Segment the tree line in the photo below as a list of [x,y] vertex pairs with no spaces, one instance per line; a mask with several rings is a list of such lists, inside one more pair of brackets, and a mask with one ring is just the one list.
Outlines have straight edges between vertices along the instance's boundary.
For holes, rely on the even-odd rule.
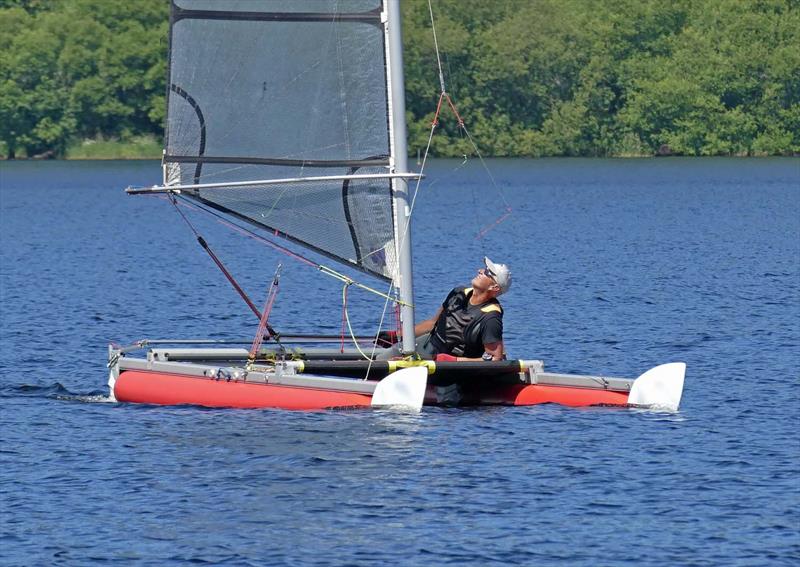
[[[730,155],[798,155],[800,147],[800,2],[793,0],[432,0],[446,87],[483,155],[519,156]],[[169,4],[166,0],[127,0],[121,3],[90,0],[0,0],[0,147],[6,157],[61,156],[74,140],[102,138],[125,140],[142,135],[163,136]],[[403,0],[406,89],[410,149],[425,148],[440,88],[427,0]],[[432,147],[433,156],[457,156],[473,153],[472,145],[452,115],[444,111]]]

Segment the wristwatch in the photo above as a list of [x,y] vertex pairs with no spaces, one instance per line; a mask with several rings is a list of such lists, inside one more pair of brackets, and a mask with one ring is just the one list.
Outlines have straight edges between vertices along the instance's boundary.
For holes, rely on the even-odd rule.
[[493,360],[493,356],[489,353],[488,352],[484,352],[483,356],[482,354],[482,359],[485,361],[489,361]]

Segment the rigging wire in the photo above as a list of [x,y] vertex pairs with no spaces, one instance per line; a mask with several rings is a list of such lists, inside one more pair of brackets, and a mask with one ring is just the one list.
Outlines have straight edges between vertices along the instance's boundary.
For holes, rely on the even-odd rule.
[[[446,91],[445,86],[438,46],[438,41],[436,37],[432,8],[429,0],[429,9],[431,17],[431,22],[439,72],[439,77],[441,92],[437,105],[435,117],[432,124],[424,154],[423,155],[418,177],[416,183],[406,219],[400,239],[397,245],[398,249],[402,248],[402,244],[407,237],[410,224],[424,171],[426,165],[433,136],[437,123],[436,117],[438,117],[441,107],[443,97]],[[384,304],[375,338],[375,342],[372,349],[372,356],[368,359],[372,362],[378,342],[378,338],[381,331],[388,307],[389,302],[388,297],[395,284],[392,282],[386,295],[387,299]],[[367,370],[367,377],[371,367],[370,363]]]
[[438,41],[436,33],[435,26],[434,18],[431,1],[428,0],[428,4],[434,45],[438,68],[439,73],[439,77],[441,92],[446,92],[444,78],[441,61],[440,53],[438,45]]
[[[282,265],[279,263],[272,281],[263,310],[260,318],[258,330],[251,346],[246,366],[248,370],[252,370],[264,337],[264,330],[269,328],[268,319],[277,296],[281,269]],[[279,344],[283,352],[283,345]]]
[[[379,323],[379,333],[385,317],[385,312],[390,300],[395,302],[398,306],[404,304],[399,298],[380,291],[358,282],[326,266],[319,264],[276,243],[251,230],[232,222],[221,215],[205,207],[189,201],[185,196],[169,193],[169,200],[222,272],[228,279],[256,316],[261,318],[262,314],[216,256],[199,233],[179,207],[178,198],[181,205],[204,212],[214,217],[222,224],[261,243],[268,245],[306,264],[315,268],[319,271],[343,282],[343,321],[340,346],[342,353],[344,349],[345,323],[351,339],[356,348],[363,358],[371,362],[374,358],[375,350],[377,346],[377,334],[373,343],[373,349],[371,355],[366,354],[360,347],[359,343],[351,324],[347,308],[347,291],[350,286],[355,286],[385,298],[384,310]],[[267,329],[272,338],[280,345],[279,334],[267,323]],[[368,369],[365,379],[370,374]]]
[[[438,68],[440,87],[440,93],[434,117],[432,121],[426,146],[423,153],[418,176],[409,207],[409,211],[402,229],[398,245],[399,249],[407,237],[417,198],[420,192],[420,187],[436,128],[443,103],[446,99],[462,126],[463,123],[447,93],[438,45],[432,8],[430,0],[428,0],[428,4]],[[388,307],[388,298],[383,308],[372,352],[373,357],[377,346],[378,339]],[[390,284],[390,291],[394,285]]]
[[[428,5],[437,63],[440,93],[435,114],[431,126],[419,173],[409,207],[409,211],[404,224],[399,245],[408,237],[410,222],[420,190],[422,174],[427,164],[434,133],[439,123],[439,117],[445,102],[456,117],[459,129],[466,137],[487,174],[494,189],[500,196],[505,206],[505,212],[491,224],[481,228],[476,239],[482,239],[488,232],[508,218],[512,211],[503,191],[497,184],[477,145],[471,135],[446,89],[431,0],[428,0]],[[176,195],[182,200],[182,204],[192,206],[217,218],[219,222],[239,232],[288,255],[322,272],[343,282],[343,316],[355,345],[360,354],[372,362],[374,355],[378,336],[376,335],[371,356],[366,355],[359,346],[352,328],[347,308],[347,291],[351,284],[382,297],[385,301],[378,328],[378,334],[382,328],[390,300],[398,306],[406,304],[392,290],[394,286],[393,281],[385,293],[360,283],[332,269],[312,261],[301,255],[227,219],[221,215],[196,203],[190,203],[184,196]],[[255,313],[260,316],[261,314],[234,281],[232,283]],[[173,204],[187,223],[189,221],[178,208],[175,194],[169,194]],[[205,248],[226,276],[226,271],[210,249]],[[202,245],[203,241],[190,222],[191,228]],[[465,160],[459,167],[463,167],[467,160],[466,154]],[[344,336],[342,331],[342,350]]]
[[206,213],[216,218],[220,223],[229,228],[283,253],[290,257],[316,269],[322,273],[332,277],[342,282],[347,283],[374,294],[403,304],[399,298],[388,296],[383,292],[360,282],[327,266],[315,262],[249,229],[234,223],[220,214],[205,207],[195,202],[191,202],[184,195],[173,195],[181,201],[181,205]]
[[[233,276],[189,220],[179,207],[175,195],[170,194],[169,199],[174,208],[192,231],[201,247],[205,250],[235,290],[245,302],[253,313],[261,320],[262,314],[257,308],[254,303],[249,297]],[[270,324],[265,322],[265,327],[270,336],[280,346],[280,335]]]
[[481,239],[490,231],[509,217],[513,211],[507,199],[503,190],[498,185],[476,143],[466,126],[450,96],[447,92],[444,79],[444,75],[435,27],[435,20],[432,8],[432,1],[428,0],[428,5],[437,63],[441,92],[434,121],[436,124],[436,119],[440,112],[442,100],[444,97],[457,119],[459,128],[466,137],[484,169],[496,193],[499,194],[504,206],[504,211],[502,215],[492,223],[480,229],[476,238]]
[[[500,196],[505,206],[504,212],[497,220],[481,229],[476,238],[481,240],[481,247],[483,247],[482,239],[488,232],[508,218],[512,211],[503,191],[497,184],[477,145],[471,135],[450,96],[447,92],[442,65],[431,0],[428,0],[428,5],[437,64],[440,91],[425,150],[422,156],[419,173],[409,207],[409,211],[404,224],[398,245],[400,247],[407,237],[411,220],[419,193],[421,182],[430,152],[433,137],[437,127],[444,101],[451,110],[455,116],[460,130],[467,138],[488,176],[493,188]],[[387,293],[378,328],[372,352],[373,357],[386,313],[393,284],[391,284]],[[463,167],[467,160],[466,154],[465,160],[459,167]]]

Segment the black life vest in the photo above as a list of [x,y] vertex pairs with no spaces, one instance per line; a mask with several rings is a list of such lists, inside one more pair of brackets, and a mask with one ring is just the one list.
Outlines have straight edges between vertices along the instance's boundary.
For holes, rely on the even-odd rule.
[[480,305],[472,305],[468,302],[472,296],[473,288],[456,288],[449,293],[442,306],[443,311],[437,320],[431,333],[430,341],[437,354],[443,353],[470,358],[480,358],[484,352],[484,343],[491,342],[485,338],[486,325],[490,318],[497,318],[500,325],[500,336],[493,336],[492,340],[502,340],[502,317],[503,311],[499,302],[494,298]]

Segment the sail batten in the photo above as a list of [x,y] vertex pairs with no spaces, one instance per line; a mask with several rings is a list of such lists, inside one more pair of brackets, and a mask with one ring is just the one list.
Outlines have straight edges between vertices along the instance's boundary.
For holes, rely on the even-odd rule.
[[388,157],[384,158],[344,160],[316,160],[276,158],[238,157],[233,156],[181,155],[168,155],[163,156],[163,161],[169,163],[221,163],[251,165],[265,165],[311,167],[343,167],[386,166],[390,164]]
[[336,13],[314,12],[266,12],[209,10],[189,9],[178,8],[175,13],[174,19],[214,19],[219,20],[280,21],[352,21],[369,22],[377,25],[381,23],[380,10],[362,13]]
[[164,186],[192,187],[183,194],[211,207],[269,230],[350,266],[385,279],[396,280],[396,249],[391,175],[393,162],[389,140],[389,116],[383,9],[382,0],[275,0],[268,2],[193,0],[173,0],[170,27],[170,60]]

